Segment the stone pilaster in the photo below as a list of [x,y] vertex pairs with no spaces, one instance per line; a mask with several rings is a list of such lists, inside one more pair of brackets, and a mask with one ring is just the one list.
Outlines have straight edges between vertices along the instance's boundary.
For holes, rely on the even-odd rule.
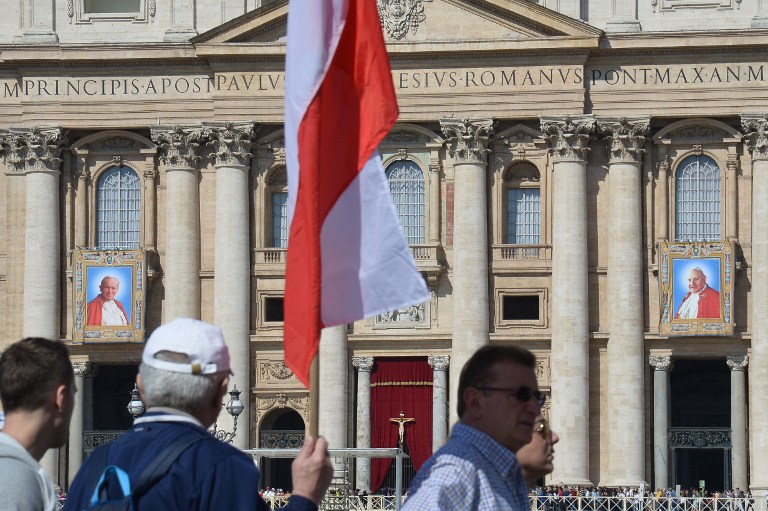
[[768,28],[768,0],[757,0],[757,14],[752,18],[751,23],[751,28]]
[[75,401],[70,424],[69,437],[68,478],[70,485],[82,463],[84,458],[83,446],[84,414],[85,377],[91,369],[91,363],[83,361],[72,362],[74,371],[76,388]]
[[31,129],[11,129],[2,139],[6,163],[18,172],[25,173],[25,207],[23,303],[23,335],[59,339],[60,335],[60,288],[56,283],[60,282],[60,258],[59,185],[61,154],[66,143],[66,132],[56,127]]
[[[329,448],[336,449],[348,448],[347,441],[348,399],[347,392],[349,359],[348,354],[347,324],[343,324],[322,329],[319,350],[319,379],[322,383],[322,390],[319,395],[318,432],[328,440]],[[342,481],[346,472],[347,458],[333,458],[334,472],[334,482]]]
[[573,485],[589,485],[589,406],[589,352],[586,175],[586,160],[589,142],[596,120],[590,115],[541,118],[541,129],[549,143],[554,162],[553,177],[553,236],[552,281],[557,283],[552,289],[552,332],[551,349],[552,425],[559,435],[558,459],[551,479]]
[[60,41],[55,30],[55,13],[54,9],[56,3],[48,0],[32,0],[23,3],[24,15],[24,29],[21,41],[25,44],[56,44]]
[[608,304],[610,333],[607,350],[608,368],[608,409],[623,412],[610,414],[608,432],[609,457],[607,474],[601,476],[601,486],[639,486],[645,479],[645,418],[643,406],[627,407],[626,403],[631,402],[643,395],[645,370],[644,349],[644,329],[642,309],[638,310],[638,304],[643,304],[643,280],[639,278],[627,278],[628,275],[639,276],[644,274],[642,235],[642,159],[649,126],[649,118],[598,119],[599,130],[605,135],[610,152],[608,183],[612,210],[608,223],[608,234],[611,241],[608,248],[608,296],[613,297]]
[[447,372],[451,358],[447,356],[431,356],[427,358],[429,364],[433,369],[433,452],[439,449],[446,442],[448,435],[448,409],[449,401],[447,393]]
[[606,25],[605,32],[616,32],[620,33],[633,32],[641,32],[641,25],[638,19],[637,8],[637,1],[615,0],[611,0],[612,13],[612,17]]
[[164,33],[164,41],[186,41],[198,34],[194,26],[195,12],[195,0],[170,0],[171,27]]
[[727,356],[727,364],[731,371],[731,450],[732,488],[746,489],[748,484],[747,476],[748,462],[747,439],[746,368],[749,362],[747,355]]
[[429,178],[430,194],[429,207],[430,219],[428,239],[431,244],[438,244],[440,241],[440,213],[441,209],[440,204],[440,182],[441,168],[439,160],[430,161],[429,170]]
[[[352,357],[352,364],[357,370],[357,390],[356,409],[357,425],[356,448],[371,448],[371,420],[370,416],[371,396],[371,372],[374,362],[373,357]],[[356,487],[371,492],[370,480],[371,472],[370,458],[357,458],[356,473]]]
[[160,161],[166,165],[166,211],[165,260],[163,261],[165,294],[163,322],[167,322],[178,317],[200,318],[200,226],[199,180],[200,174],[198,167],[199,157],[197,149],[203,139],[203,134],[201,128],[185,128],[177,126],[172,128],[153,128],[151,135],[153,141],[160,147]]
[[[214,323],[222,329],[230,350],[232,370],[231,384],[244,391],[240,396],[245,408],[238,420],[249,425],[250,380],[250,279],[249,178],[251,151],[254,128],[253,123],[203,124],[203,130],[208,139],[209,156],[214,162],[216,170],[215,254],[214,271]],[[233,445],[244,450],[249,447],[249,435],[245,433],[234,438]],[[232,419],[225,412],[221,417],[223,424]]]
[[654,477],[654,488],[669,488],[669,456],[668,437],[670,401],[669,396],[669,374],[672,369],[672,360],[670,356],[649,356],[649,364],[654,368],[653,381],[653,455]]
[[[452,354],[455,370],[450,373],[450,395],[456,397],[460,370],[477,349],[489,343],[488,239],[487,228],[487,158],[489,137],[494,133],[494,123],[492,119],[467,118],[463,119],[443,118],[440,122],[454,166],[455,185],[454,210],[461,213],[454,215],[454,255],[453,298],[454,304]],[[457,418],[455,407],[450,411],[451,423],[455,422]]]
[[[766,219],[768,215],[768,115],[744,114],[742,118],[742,126],[752,159],[752,259],[751,304],[752,332],[751,352],[749,424],[750,428],[750,446],[768,446],[768,409],[763,401],[768,392],[768,223]],[[754,495],[764,495],[768,485],[768,454],[759,448],[752,451],[750,489]]]

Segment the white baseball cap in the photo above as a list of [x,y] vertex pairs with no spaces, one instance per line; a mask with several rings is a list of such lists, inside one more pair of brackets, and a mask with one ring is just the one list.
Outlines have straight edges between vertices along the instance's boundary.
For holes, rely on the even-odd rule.
[[[145,345],[142,358],[143,363],[151,367],[162,370],[190,374],[212,374],[224,371],[231,373],[229,352],[225,343],[222,330],[216,326],[197,320],[189,318],[178,318],[157,328],[150,336]],[[175,362],[156,358],[156,353],[166,351],[184,354],[189,357],[189,362]]]

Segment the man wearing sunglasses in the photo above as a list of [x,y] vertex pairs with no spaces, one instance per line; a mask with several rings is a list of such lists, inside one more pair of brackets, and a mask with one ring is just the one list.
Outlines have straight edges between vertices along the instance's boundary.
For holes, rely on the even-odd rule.
[[543,477],[551,473],[554,468],[553,464],[554,458],[554,444],[559,441],[559,437],[555,432],[550,429],[547,419],[539,414],[534,425],[534,433],[530,442],[517,451],[516,456],[517,460],[521,467],[524,476],[529,488],[533,488],[541,481]]
[[454,427],[449,441],[423,465],[413,482],[403,510],[472,510],[483,511],[502,510],[525,511],[529,508],[527,486],[515,454],[520,448],[531,441],[535,421],[540,412],[545,397],[539,392],[534,371],[536,358],[528,350],[515,346],[492,345],[481,348],[469,359],[462,370],[459,381],[457,407],[460,420]]

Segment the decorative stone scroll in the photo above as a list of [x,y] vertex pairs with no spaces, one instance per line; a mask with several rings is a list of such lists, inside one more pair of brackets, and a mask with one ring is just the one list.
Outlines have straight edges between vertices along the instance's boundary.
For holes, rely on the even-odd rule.
[[296,394],[279,392],[265,395],[260,395],[255,397],[255,415],[252,419],[256,425],[262,417],[271,410],[289,408],[294,410],[300,414],[306,423],[308,421],[309,401],[309,397],[305,391],[302,395]]
[[650,130],[650,120],[648,117],[638,118],[631,118],[623,117],[618,119],[607,119],[598,121],[598,126],[601,132],[606,134],[606,138],[609,144],[610,158],[610,162],[642,162],[642,156],[645,152],[644,145],[646,141],[646,136]]
[[494,134],[494,121],[491,119],[469,118],[460,119],[444,118],[440,120],[442,132],[447,137],[446,141],[450,155],[460,163],[480,163],[484,164],[487,162],[488,144],[490,136]]
[[179,126],[175,126],[171,128],[153,128],[151,132],[151,139],[160,147],[160,159],[167,167],[175,169],[196,168],[200,159],[196,152],[197,149],[203,141],[204,135],[202,128],[197,127],[193,128],[187,128]]
[[374,362],[374,357],[352,357],[352,365],[359,371],[364,371],[371,372]]
[[761,160],[768,159],[768,114],[752,115],[754,114],[746,114],[741,116],[741,122],[747,144],[753,160]]
[[426,16],[424,10],[423,2],[430,2],[433,0],[376,0],[377,6],[382,27],[389,38],[397,40],[403,39],[409,31],[413,34],[416,34],[420,24],[426,20]]
[[282,362],[264,362],[259,364],[259,379],[263,381],[275,380],[284,381],[288,380],[294,377],[292,371]]
[[671,356],[649,356],[649,364],[655,368],[655,370],[666,371],[671,371],[673,364]]
[[540,117],[541,129],[550,146],[550,150],[555,160],[577,160],[586,161],[589,141],[595,126],[595,117],[592,115],[568,116],[562,117]]
[[0,134],[0,149],[9,169],[14,169],[18,172],[41,171],[58,171],[62,160],[60,156],[67,142],[67,132],[58,127],[49,127],[47,128],[36,128],[29,130],[12,128],[6,132]]
[[217,166],[229,166],[234,165],[247,166],[252,155],[251,147],[255,130],[253,123],[236,123],[215,124],[207,123],[203,125],[203,132],[209,140],[206,144],[213,150],[207,155],[214,161]]
[[436,371],[444,371],[448,369],[450,362],[450,356],[428,356],[428,364]]

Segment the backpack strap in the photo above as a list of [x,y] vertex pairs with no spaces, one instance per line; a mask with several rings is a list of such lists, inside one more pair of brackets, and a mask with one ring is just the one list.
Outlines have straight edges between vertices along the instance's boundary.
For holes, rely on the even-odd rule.
[[143,495],[162,478],[164,477],[173,464],[185,450],[195,443],[202,440],[208,436],[207,434],[201,434],[197,433],[193,435],[178,437],[161,452],[145,469],[140,476],[131,495],[134,503],[137,503],[139,499]]

